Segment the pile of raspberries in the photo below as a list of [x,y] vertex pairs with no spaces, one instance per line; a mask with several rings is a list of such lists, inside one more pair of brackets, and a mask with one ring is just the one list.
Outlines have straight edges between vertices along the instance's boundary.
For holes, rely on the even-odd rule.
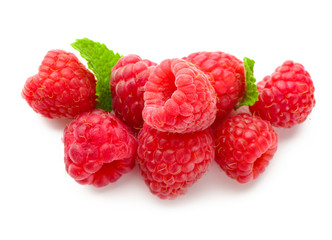
[[112,102],[112,111],[96,108],[98,97],[96,93],[96,76],[82,64],[74,54],[61,50],[52,50],[47,53],[40,66],[37,74],[27,79],[22,92],[23,97],[34,111],[48,118],[65,118],[73,120],[65,127],[63,136],[65,169],[70,176],[79,183],[102,187],[116,181],[124,174],[128,173],[137,165],[144,181],[152,193],[163,199],[174,199],[186,193],[187,189],[206,173],[212,161],[216,161],[222,170],[231,178],[240,183],[247,183],[257,178],[265,170],[277,149],[278,136],[273,127],[290,128],[305,121],[315,105],[314,88],[310,75],[301,64],[290,61],[286,61],[271,74],[257,84],[258,100],[249,106],[234,110],[247,94],[246,76],[243,62],[232,55],[222,52],[197,52],[182,58],[166,59],[157,64],[133,54],[121,57],[117,63],[109,71],[109,86]]

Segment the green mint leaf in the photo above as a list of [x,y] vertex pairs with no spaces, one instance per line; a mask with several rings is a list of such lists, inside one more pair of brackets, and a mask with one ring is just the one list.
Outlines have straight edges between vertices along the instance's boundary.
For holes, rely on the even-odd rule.
[[253,70],[255,62],[255,61],[246,57],[244,57],[243,61],[245,72],[245,78],[246,88],[244,96],[242,100],[236,107],[236,109],[242,106],[252,106],[258,99],[258,92],[256,84],[255,85],[256,80],[253,75]]
[[71,45],[73,48],[80,52],[80,54],[83,58],[87,60],[88,68],[92,70],[97,80],[96,91],[97,99],[98,103],[97,103],[96,107],[107,111],[112,111],[112,101],[110,87],[110,75],[111,71],[114,66],[122,56],[108,49],[105,44],[102,44],[98,42],[95,42],[87,38],[78,39],[73,43]]

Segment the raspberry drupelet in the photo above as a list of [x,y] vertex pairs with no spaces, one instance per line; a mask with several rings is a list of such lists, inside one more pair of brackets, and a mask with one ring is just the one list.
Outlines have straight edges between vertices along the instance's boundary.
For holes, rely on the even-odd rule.
[[22,96],[35,112],[39,113],[45,117],[50,118],[67,118],[71,119],[76,117],[80,113],[93,109],[96,104],[96,80],[94,76],[78,59],[74,54],[61,50],[51,50],[45,56],[39,68],[39,72],[35,75],[27,79],[22,92]]
[[185,133],[203,130],[207,128],[214,122],[216,115],[216,99],[215,92],[209,80],[207,75],[198,69],[192,64],[182,59],[167,59],[163,61],[155,67],[146,83],[144,97],[145,105],[143,111],[143,118],[146,123],[157,130],[166,132]]
[[99,109],[95,109],[90,112],[85,112],[81,114],[66,127],[64,131],[64,158],[66,170],[71,177],[81,184],[90,184],[98,187],[102,187],[116,181],[124,174],[130,171],[134,167],[137,147],[137,141],[131,133],[129,128],[123,123],[112,113]]

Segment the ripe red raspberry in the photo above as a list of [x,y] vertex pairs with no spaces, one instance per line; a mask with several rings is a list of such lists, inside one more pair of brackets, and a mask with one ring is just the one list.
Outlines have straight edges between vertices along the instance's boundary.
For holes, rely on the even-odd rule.
[[156,64],[148,60],[142,60],[139,56],[131,54],[127,56],[122,57],[113,68],[111,74],[111,78],[110,82],[112,97],[112,102],[113,110],[118,117],[125,123],[129,126],[135,129],[140,129],[143,125],[142,113],[144,106],[144,101],[143,97],[144,91],[144,86],[149,76],[152,66],[155,66]]
[[204,131],[184,134],[161,132],[152,128],[145,123],[138,136],[138,164],[144,180],[152,193],[163,199],[173,199],[185,193],[189,187],[199,179],[207,170],[211,162],[214,158],[214,144],[212,134],[209,128]]
[[74,54],[66,52],[62,50],[52,50],[47,53],[40,66],[38,74],[28,78],[22,92],[22,96],[32,108],[36,112],[48,118],[73,118],[80,113],[93,109],[96,103],[96,81],[94,76],[77,58]]
[[259,93],[259,99],[250,109],[253,114],[258,115],[262,118],[269,121],[273,126],[289,128],[306,120],[307,117],[311,112],[315,105],[314,92],[314,88],[312,80],[309,74],[301,64],[290,61],[286,61],[279,67],[275,71],[271,76],[266,76],[263,80],[257,84],[257,86]]
[[273,129],[270,123],[257,116],[253,116],[247,113],[241,113],[226,120],[221,126],[217,132],[216,137],[216,161],[228,176],[236,180],[241,183],[245,183],[257,178],[265,169],[269,163],[277,149],[278,137],[277,133]]
[[197,66],[202,71],[209,75],[211,84],[214,88],[217,95],[217,118],[220,119],[227,115],[238,103],[244,95],[245,91],[245,76],[243,62],[231,55],[223,52],[197,52],[191,54],[183,59],[189,61]]
[[74,178],[79,184],[90,184],[99,187],[104,186],[119,179],[121,175],[128,172],[134,167],[137,145],[136,140],[130,132],[128,127],[124,124],[112,113],[99,109],[95,109],[90,112],[85,112],[81,114],[66,127],[64,131],[64,157],[66,170],[70,176]]
[[215,92],[208,79],[207,75],[200,71],[192,64],[182,59],[168,59],[163,61],[157,66],[151,74],[145,86],[145,91],[144,95],[145,105],[143,111],[143,119],[147,124],[160,131],[167,131],[171,132],[184,133],[203,130],[209,127],[215,119],[216,113],[216,101]]

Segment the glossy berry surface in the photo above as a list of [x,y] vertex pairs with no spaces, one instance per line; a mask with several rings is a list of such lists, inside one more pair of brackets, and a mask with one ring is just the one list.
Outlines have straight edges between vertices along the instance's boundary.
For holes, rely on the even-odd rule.
[[196,65],[199,69],[208,74],[211,83],[215,90],[217,97],[217,119],[220,119],[227,115],[237,104],[241,100],[244,95],[245,91],[245,75],[244,71],[243,62],[232,55],[227,53],[221,52],[197,52],[191,54],[183,59],[191,62]]
[[138,148],[137,152],[138,158],[138,165],[140,169],[142,177],[152,193],[163,199],[173,199],[186,193],[187,189],[199,179],[207,170],[211,162],[214,158],[214,144],[212,134],[209,129],[199,132],[183,134],[162,132],[152,128],[145,123],[138,136]]
[[52,50],[47,53],[42,62],[39,68],[39,72],[35,75],[27,79],[22,92],[22,96],[35,112],[39,113],[45,117],[50,118],[74,118],[80,113],[93,109],[96,104],[96,81],[94,76],[78,59],[74,54],[60,50]]
[[216,101],[215,92],[209,80],[207,75],[198,69],[192,64],[182,59],[166,59],[156,66],[150,76],[145,86],[144,100],[145,104],[143,111],[143,118],[146,123],[152,127],[160,131],[169,132],[184,133],[203,130],[207,128],[214,122],[216,115]]
[[286,61],[271,74],[271,76],[267,76],[260,82],[257,85],[259,93],[259,100],[254,105],[250,107],[251,112],[270,122],[273,126],[289,128],[305,121],[315,105],[314,91],[315,89],[311,78],[309,74],[301,64],[290,61]]
[[264,120],[257,116],[253,116],[247,113],[240,113],[226,120],[221,126],[217,132],[216,137],[216,161],[219,165],[226,173],[230,177],[241,183],[246,183],[258,177],[262,173],[263,173],[277,150],[278,136],[269,122]]
[[116,181],[124,174],[130,171],[134,167],[137,147],[137,142],[126,125],[121,122],[114,114],[100,109],[95,109],[90,112],[85,112],[81,114],[66,127],[64,131],[64,159],[66,170],[71,177],[81,184],[89,184],[98,187],[102,187]]
[[142,113],[144,106],[144,101],[143,97],[144,93],[144,86],[147,81],[152,68],[157,64],[145,59],[143,61],[139,56],[133,54],[122,57],[113,68],[111,74],[111,78],[110,82],[112,97],[112,102],[113,110],[118,117],[125,123],[129,126],[135,129],[140,129],[143,125]]

